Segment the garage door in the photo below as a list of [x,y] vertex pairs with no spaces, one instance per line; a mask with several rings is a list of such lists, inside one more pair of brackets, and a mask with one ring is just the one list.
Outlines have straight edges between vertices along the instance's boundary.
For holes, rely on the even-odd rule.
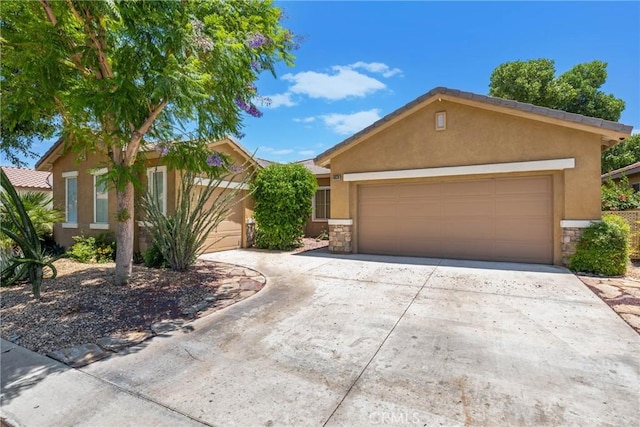
[[[236,199],[236,203],[232,208],[228,217],[223,221],[211,232],[204,245],[201,251],[204,253],[240,248],[242,243],[243,211],[243,206],[240,195]],[[208,206],[209,208],[212,203],[209,203]],[[218,194],[215,192],[214,197]]]
[[358,252],[363,253],[384,254],[541,263],[552,263],[553,246],[552,241],[552,181],[550,176],[506,178],[467,181],[423,183],[411,184],[361,185],[358,191]]

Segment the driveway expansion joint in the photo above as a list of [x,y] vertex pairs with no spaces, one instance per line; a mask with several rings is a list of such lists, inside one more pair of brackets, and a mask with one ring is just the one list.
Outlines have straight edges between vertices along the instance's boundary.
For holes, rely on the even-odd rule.
[[186,413],[162,403],[150,397],[143,394],[123,387],[113,382],[99,376],[92,374],[81,369],[75,369],[83,374],[93,378],[114,388],[119,391],[163,408],[169,411],[205,426],[210,427],[214,427],[214,425],[193,417]]
[[341,406],[352,390],[373,361],[396,328],[399,323],[404,317],[416,300],[419,295],[434,275],[442,261],[440,260],[439,262],[429,274],[427,278],[422,285],[417,291],[405,308],[392,327],[386,335],[372,356],[367,362],[350,386],[340,401],[333,410],[330,415],[323,424],[323,427],[327,426],[329,422]]

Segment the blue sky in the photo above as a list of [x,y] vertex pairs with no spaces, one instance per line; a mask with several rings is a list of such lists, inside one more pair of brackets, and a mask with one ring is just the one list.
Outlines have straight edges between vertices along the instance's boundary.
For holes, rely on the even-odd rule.
[[[313,157],[438,85],[487,95],[490,75],[494,68],[507,61],[547,58],[555,60],[557,72],[562,73],[577,64],[598,59],[608,63],[608,79],[602,89],[624,100],[627,104],[620,121],[640,130],[640,2],[363,2],[309,2],[287,1],[277,3],[288,17],[283,24],[305,39],[297,53],[295,67],[278,66],[276,79],[264,72],[257,84],[259,93],[272,99],[271,108],[261,108],[264,114],[261,118],[246,117],[242,144],[259,157],[285,162]],[[48,143],[34,147],[40,154],[47,150]]]

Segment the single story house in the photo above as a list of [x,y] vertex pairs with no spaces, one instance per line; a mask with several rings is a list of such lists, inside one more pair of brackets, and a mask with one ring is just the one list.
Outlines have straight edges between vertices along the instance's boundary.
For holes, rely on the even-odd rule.
[[43,193],[49,197],[52,197],[52,176],[50,172],[44,172],[36,170],[6,166],[2,166],[1,168],[5,173],[18,194],[23,194],[29,192],[36,192]]
[[609,179],[612,179],[613,181],[617,181],[624,176],[626,176],[629,182],[629,184],[636,192],[640,190],[640,162],[637,162],[630,165],[612,171],[601,175],[601,180],[603,183]]
[[555,264],[565,263],[583,229],[593,221],[600,219],[600,165],[601,151],[618,143],[630,135],[632,126],[514,101],[440,87],[426,93],[316,157],[315,164],[330,170],[330,189],[329,250],[336,253],[363,253]]
[[[65,213],[65,222],[54,225],[54,236],[58,244],[68,247],[74,244],[73,237],[81,235],[96,235],[103,232],[116,230],[116,196],[114,188],[108,189],[96,178],[107,171],[104,153],[90,152],[82,156],[70,150],[65,150],[63,142],[59,139],[43,156],[36,164],[36,169],[49,172],[52,176],[54,205]],[[235,182],[223,183],[226,188],[241,188],[237,202],[228,218],[212,231],[205,244],[205,251],[215,251],[247,247],[248,228],[245,224],[253,219],[253,200],[247,196],[248,186],[241,182],[244,174],[251,173],[260,165],[241,145],[231,138],[226,138],[209,145],[215,150],[230,156],[237,165],[245,165],[245,171],[234,178]],[[156,188],[163,193],[157,197],[163,202],[163,208],[168,215],[175,211],[179,176],[177,171],[160,164],[160,153],[155,150],[143,151],[146,173],[140,178],[145,188],[152,179]],[[134,252],[146,250],[150,242],[140,210],[135,211],[134,242]]]
[[[631,135],[631,126],[518,102],[439,87],[430,91],[314,158],[299,162],[317,176],[319,187],[313,201],[313,214],[305,228],[306,236],[316,237],[328,229],[330,251],[336,253],[364,253],[556,264],[565,264],[585,226],[600,219],[600,152]],[[78,160],[75,153],[67,152],[59,140],[35,165],[38,170],[52,173],[54,203],[66,213],[66,222],[54,226],[54,236],[60,245],[73,245],[73,236],[115,230],[115,191],[97,187],[96,175],[104,172],[104,157],[92,152]],[[248,247],[253,217],[253,202],[244,187],[233,213],[210,235],[208,251]],[[153,179],[162,189],[168,215],[175,209],[176,189],[176,172],[160,165],[159,153],[149,152],[146,157],[146,175],[142,177],[143,183]],[[235,140],[227,138],[213,144],[216,150],[229,154],[238,163],[250,162],[248,173],[271,164],[266,160],[254,158]],[[138,212],[133,251],[144,251],[150,242]]]

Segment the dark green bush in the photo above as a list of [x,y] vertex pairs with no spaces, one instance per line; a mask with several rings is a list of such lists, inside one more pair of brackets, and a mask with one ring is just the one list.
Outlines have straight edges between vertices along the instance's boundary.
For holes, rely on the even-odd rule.
[[304,234],[303,228],[312,213],[312,199],[317,187],[317,182],[315,176],[301,164],[273,164],[259,171],[252,185],[255,203],[254,213],[257,224],[255,244],[258,248],[288,250],[298,246]]
[[72,237],[76,243],[69,250],[68,255],[72,258],[83,263],[103,263],[115,261],[116,251],[116,244],[113,233],[102,233],[94,237],[76,236]]
[[144,265],[149,268],[165,268],[169,266],[161,251],[157,244],[154,242],[143,254],[144,261]]
[[575,271],[606,275],[621,275],[625,273],[629,257],[629,250],[628,243],[630,228],[626,221],[620,217],[612,215],[604,215],[603,221],[593,224],[586,229],[576,247],[576,253],[570,258],[569,269]]

